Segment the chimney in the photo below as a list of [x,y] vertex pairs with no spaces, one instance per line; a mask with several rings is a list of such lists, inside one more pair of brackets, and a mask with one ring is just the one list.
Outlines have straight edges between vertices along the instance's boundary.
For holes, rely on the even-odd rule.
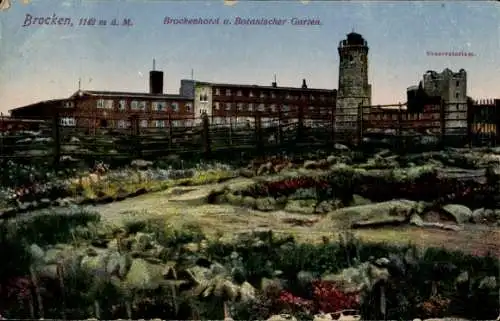
[[150,71],[149,76],[149,93],[152,94],[163,94],[163,85],[164,87],[163,81],[164,75],[162,71],[156,71],[155,68],[155,59],[153,59],[153,70]]
[[277,87],[276,74],[274,74],[274,81],[272,83],[272,87],[275,88]]
[[302,85],[302,89],[307,89],[306,79],[303,79]]

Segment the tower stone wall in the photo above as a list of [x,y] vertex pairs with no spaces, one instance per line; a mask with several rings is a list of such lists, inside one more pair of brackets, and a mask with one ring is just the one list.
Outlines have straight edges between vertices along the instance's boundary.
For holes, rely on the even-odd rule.
[[371,106],[371,86],[368,82],[368,53],[369,49],[367,43],[362,36],[356,33],[350,33],[345,40],[340,41],[338,51],[340,60],[339,69],[339,77],[337,101],[336,106],[335,129],[337,133],[353,134],[358,132],[360,120],[363,112],[361,106]]

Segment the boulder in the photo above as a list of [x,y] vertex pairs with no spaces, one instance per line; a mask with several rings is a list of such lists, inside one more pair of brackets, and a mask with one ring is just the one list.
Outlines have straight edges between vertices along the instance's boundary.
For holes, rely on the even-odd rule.
[[159,287],[163,278],[163,267],[160,265],[155,265],[148,262],[142,259],[134,259],[131,264],[130,268],[125,278],[125,283],[129,286],[136,289],[155,289]]
[[370,291],[375,284],[379,281],[388,280],[390,276],[388,269],[384,267],[375,266],[369,262],[365,262],[355,267],[348,268],[341,271],[340,273],[332,275],[331,274],[322,276],[322,280],[328,281],[332,281],[338,284],[340,290],[346,293],[357,293]]
[[354,194],[353,196],[353,200],[351,204],[351,206],[355,206],[368,205],[373,203],[372,201],[357,194]]
[[289,200],[286,205],[285,207],[285,211],[295,213],[309,214],[313,214],[315,212],[316,200],[312,199],[305,199],[303,200]]
[[293,316],[289,314],[281,314],[277,315],[274,315],[267,319],[267,321],[297,321],[297,319]]
[[272,211],[276,209],[276,201],[274,198],[270,197],[265,197],[267,198],[262,198],[256,199],[256,209],[262,211]]
[[153,164],[153,162],[140,159],[136,159],[131,162],[131,166],[137,168],[147,168],[152,166]]
[[316,207],[316,208],[315,212],[319,214],[325,214],[336,210],[342,207],[342,205],[340,201],[333,200],[329,200],[327,201],[323,201],[319,203]]
[[333,221],[342,225],[355,228],[360,227],[367,227],[381,225],[401,224],[409,221],[411,216],[417,207],[418,203],[414,201],[406,200],[394,200],[390,201],[338,209],[327,216]]
[[443,206],[443,210],[447,213],[451,215],[458,224],[463,224],[469,222],[470,222],[473,216],[473,212],[467,207],[463,205],[457,204],[450,204]]
[[424,226],[424,222],[421,217],[417,214],[413,214],[410,219],[410,224],[416,226],[420,227]]

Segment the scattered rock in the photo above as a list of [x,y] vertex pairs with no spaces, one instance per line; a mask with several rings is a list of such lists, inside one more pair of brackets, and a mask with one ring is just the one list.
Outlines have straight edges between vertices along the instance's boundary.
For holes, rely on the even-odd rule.
[[479,283],[478,288],[481,289],[495,290],[497,287],[497,280],[495,276],[487,276],[489,277],[484,277]]
[[287,314],[280,314],[278,315],[274,315],[267,319],[267,321],[297,321],[297,320],[294,316]]
[[286,205],[285,207],[285,211],[295,213],[308,214],[312,214],[315,212],[316,200],[312,199],[305,199],[303,200],[289,200]]
[[423,227],[424,225],[424,223],[422,219],[419,215],[415,214],[413,214],[410,219],[410,224],[413,225],[420,227]]
[[276,200],[275,199],[271,197],[266,197],[268,198],[262,198],[256,199],[256,209],[260,210],[261,211],[271,211],[275,210],[276,202]]
[[473,214],[471,210],[467,207],[463,205],[457,204],[450,204],[443,206],[443,210],[453,216],[453,217],[458,224],[463,224],[470,221],[473,216]]
[[134,160],[131,162],[131,166],[137,168],[147,168],[152,166],[153,164],[153,162],[140,159],[136,159],[138,160]]
[[143,259],[134,259],[131,264],[130,268],[125,278],[125,282],[130,286],[137,289],[155,289],[159,287],[163,278],[163,267],[160,265],[156,265],[149,263]]

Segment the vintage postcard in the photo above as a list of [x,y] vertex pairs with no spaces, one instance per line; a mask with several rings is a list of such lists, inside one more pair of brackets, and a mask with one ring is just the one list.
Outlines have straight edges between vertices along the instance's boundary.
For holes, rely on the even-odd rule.
[[0,319],[127,320],[421,320],[441,318],[494,320],[499,317],[500,269],[500,11],[499,1],[383,1],[63,0],[0,0],[0,250],[6,260],[0,265]]

